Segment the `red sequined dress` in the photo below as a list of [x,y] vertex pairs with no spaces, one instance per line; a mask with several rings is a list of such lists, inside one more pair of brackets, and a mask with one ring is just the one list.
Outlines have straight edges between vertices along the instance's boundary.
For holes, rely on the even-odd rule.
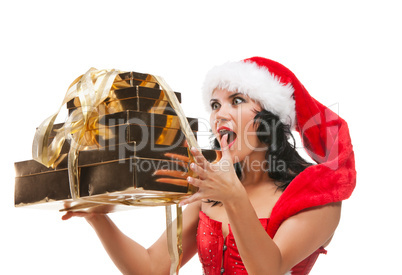
[[[222,223],[209,218],[204,212],[200,211],[199,216],[199,223],[197,233],[198,254],[203,268],[204,274],[208,275],[229,274],[235,274],[237,275],[248,274],[241,259],[229,224],[229,234],[225,239],[222,232]],[[320,248],[304,260],[291,269],[291,275],[300,275],[308,274],[312,268],[320,253],[326,254],[326,249]],[[261,223],[268,233],[268,227],[269,219],[260,219]]]

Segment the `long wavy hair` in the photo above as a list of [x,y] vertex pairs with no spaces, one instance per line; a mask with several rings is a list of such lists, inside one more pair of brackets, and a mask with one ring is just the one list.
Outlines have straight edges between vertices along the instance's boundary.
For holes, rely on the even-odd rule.
[[[277,115],[263,109],[262,111],[255,111],[254,124],[259,140],[267,146],[266,159],[268,163],[280,163],[282,164],[278,167],[271,165],[267,168],[268,175],[275,181],[275,183],[280,190],[284,191],[293,179],[300,173],[313,164],[308,162],[300,156],[296,149],[296,143],[289,126],[282,123]],[[234,165],[237,176],[241,181],[242,177],[242,168],[240,163],[235,163]],[[213,137],[212,146],[215,149],[220,149],[220,145],[217,139]]]

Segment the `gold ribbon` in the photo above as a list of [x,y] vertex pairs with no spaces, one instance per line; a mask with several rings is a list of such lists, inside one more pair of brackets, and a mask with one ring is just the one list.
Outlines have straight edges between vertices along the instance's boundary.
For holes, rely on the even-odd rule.
[[[180,205],[176,204],[176,234],[172,227],[173,219],[171,214],[172,210],[172,206],[166,206],[166,214],[167,230],[168,246],[171,262],[170,274],[178,274],[180,268],[182,257],[182,210]],[[162,77],[154,76],[156,80],[161,87],[164,91],[169,103],[174,109],[176,113],[180,123],[181,129],[185,135],[188,146],[188,148],[196,147],[199,151],[200,148],[197,142],[186,117],[176,96],[173,91],[165,81]],[[188,154],[191,162],[194,162],[193,156],[188,149]],[[191,185],[189,185],[189,192],[196,192],[195,188]],[[197,177],[193,172],[191,177]],[[176,247],[174,250],[173,247],[174,243],[176,243]],[[191,170],[188,172],[192,172]]]
[[[71,196],[73,200],[80,198],[79,189],[79,176],[78,158],[80,150],[88,143],[87,137],[88,131],[96,128],[96,124],[99,119],[100,113],[104,108],[98,108],[105,100],[108,96],[111,89],[119,88],[119,80],[115,82],[116,77],[122,72],[115,70],[98,70],[92,68],[83,75],[74,80],[68,89],[62,103],[56,113],[55,113],[42,122],[35,134],[32,150],[33,159],[41,163],[47,167],[55,167],[62,148],[67,139],[70,143],[70,149],[68,155],[68,171],[70,190]],[[173,226],[172,203],[166,203],[166,215],[168,248],[171,260],[170,274],[178,274],[180,268],[182,256],[182,210],[175,200],[176,210],[176,227]],[[179,120],[181,128],[186,138],[189,147],[195,147],[199,149],[197,142],[176,96],[172,90],[161,77],[149,75],[150,78],[154,78],[164,91],[170,104],[175,110]],[[61,129],[57,130],[55,136],[49,145],[48,142],[56,119],[63,105],[73,99],[78,99],[76,106],[80,106],[71,113]],[[116,203],[105,200],[97,203],[111,204]],[[189,189],[189,193],[195,192],[194,187],[190,185]],[[193,162],[193,157],[189,151],[189,158]],[[128,203],[120,201],[123,205]],[[121,85],[125,85],[124,81]]]
[[197,142],[189,124],[187,119],[184,114],[184,112],[176,96],[173,91],[169,86],[164,80],[163,78],[158,76],[153,76],[164,91],[167,98],[171,106],[172,106],[176,113],[178,117],[180,124],[182,130],[186,138],[189,148],[195,147],[199,150],[201,149],[200,148]]
[[[96,109],[108,96],[111,88],[116,77],[120,72],[116,70],[98,70],[91,68],[83,75],[74,80],[68,89],[63,101],[57,112],[52,115],[42,122],[35,134],[32,150],[33,159],[41,163],[47,167],[54,167],[59,156],[63,145],[67,139],[70,143],[70,149],[68,155],[68,171],[71,197],[75,199],[79,198],[79,178],[78,157],[81,146],[84,139],[86,130],[94,120],[93,118],[97,113]],[[73,111],[64,124],[62,128],[57,131],[55,136],[48,146],[49,137],[56,119],[63,105],[75,98],[78,98],[81,107]]]
[[[178,274],[180,268],[182,257],[182,207],[175,203],[176,208],[175,209],[176,211],[173,210],[174,205],[165,205],[166,217],[166,230],[168,245],[168,249],[171,261],[170,274]],[[174,219],[174,211],[176,215],[176,228],[173,223]]]

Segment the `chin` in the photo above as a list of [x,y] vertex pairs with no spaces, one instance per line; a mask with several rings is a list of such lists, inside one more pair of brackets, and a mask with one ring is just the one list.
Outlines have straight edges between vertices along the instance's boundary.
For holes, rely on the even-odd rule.
[[241,162],[245,160],[251,152],[245,152],[244,150],[240,150],[233,146],[234,147],[229,150],[232,158],[233,163]]

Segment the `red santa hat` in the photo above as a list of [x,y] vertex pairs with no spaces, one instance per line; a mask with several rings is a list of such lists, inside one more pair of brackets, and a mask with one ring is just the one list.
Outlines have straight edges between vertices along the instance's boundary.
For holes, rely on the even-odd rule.
[[214,89],[220,88],[245,94],[259,102],[264,109],[278,116],[281,122],[290,126],[299,132],[305,149],[310,156],[317,164],[309,167],[297,176],[288,186],[276,204],[271,214],[268,231],[272,238],[282,222],[289,217],[307,208],[340,201],[349,198],[355,186],[356,178],[354,155],[347,123],[335,113],[312,97],[301,83],[289,69],[277,62],[261,57],[253,57],[237,62],[230,62],[214,68],[207,74],[203,88],[204,98],[208,106]]

